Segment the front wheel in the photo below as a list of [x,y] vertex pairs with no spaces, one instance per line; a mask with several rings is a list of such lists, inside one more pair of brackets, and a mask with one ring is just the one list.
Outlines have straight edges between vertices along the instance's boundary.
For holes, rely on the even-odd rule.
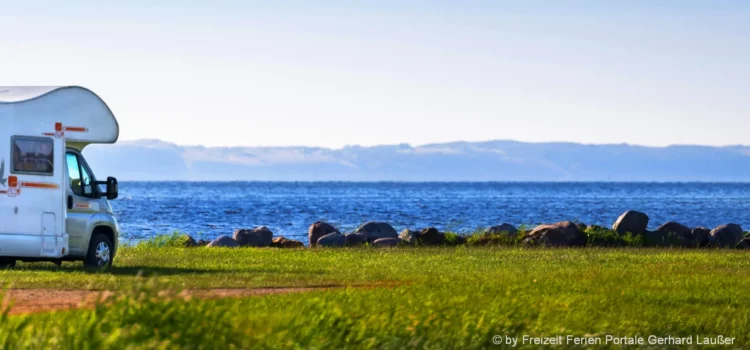
[[114,247],[109,237],[103,234],[95,234],[92,238],[86,257],[84,260],[84,266],[88,268],[103,269],[111,267],[114,256]]

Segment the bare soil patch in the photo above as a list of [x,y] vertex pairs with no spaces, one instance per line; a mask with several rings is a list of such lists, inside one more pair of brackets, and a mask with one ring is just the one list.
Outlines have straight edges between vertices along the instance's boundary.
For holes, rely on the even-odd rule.
[[[11,289],[6,291],[2,307],[3,310],[10,305],[10,314],[25,314],[47,312],[92,307],[100,300],[107,300],[122,292],[110,291],[72,290],[38,289]],[[295,293],[332,289],[337,287],[327,286],[323,287],[264,288],[228,289],[189,289],[181,292],[180,296],[186,298],[218,298],[237,297],[260,296],[272,294]]]

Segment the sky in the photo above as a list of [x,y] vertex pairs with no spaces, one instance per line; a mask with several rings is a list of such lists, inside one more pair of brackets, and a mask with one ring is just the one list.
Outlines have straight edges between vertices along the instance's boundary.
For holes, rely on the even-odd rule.
[[0,85],[80,85],[92,89],[106,101],[120,121],[120,140],[151,138],[187,145],[224,146],[276,146],[297,145],[339,148],[348,145],[412,144],[507,139],[535,142],[625,143],[656,146],[675,144],[731,145],[750,143],[747,137],[750,120],[750,1],[635,0],[627,1],[294,1],[110,1],[0,1]]

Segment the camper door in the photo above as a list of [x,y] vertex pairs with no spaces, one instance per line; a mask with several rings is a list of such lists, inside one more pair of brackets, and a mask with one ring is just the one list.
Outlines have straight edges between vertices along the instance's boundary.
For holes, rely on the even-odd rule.
[[62,138],[51,136],[12,135],[4,141],[0,140],[4,145],[0,146],[0,160],[2,164],[0,168],[0,256],[59,258],[68,252],[68,241],[64,226],[66,212],[64,198],[63,177],[65,173],[64,142]]

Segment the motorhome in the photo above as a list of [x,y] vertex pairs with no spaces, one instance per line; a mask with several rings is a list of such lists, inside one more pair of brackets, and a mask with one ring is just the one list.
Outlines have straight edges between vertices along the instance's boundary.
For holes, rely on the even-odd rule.
[[113,176],[99,182],[81,153],[89,144],[112,144],[118,140],[119,126],[111,110],[101,98],[86,88],[69,86],[64,87],[0,87],[0,267],[15,266],[17,261],[51,261],[59,264],[63,261],[83,261],[85,266],[100,268],[110,267],[116,254],[119,234],[118,226],[109,201],[118,197],[118,182]]

